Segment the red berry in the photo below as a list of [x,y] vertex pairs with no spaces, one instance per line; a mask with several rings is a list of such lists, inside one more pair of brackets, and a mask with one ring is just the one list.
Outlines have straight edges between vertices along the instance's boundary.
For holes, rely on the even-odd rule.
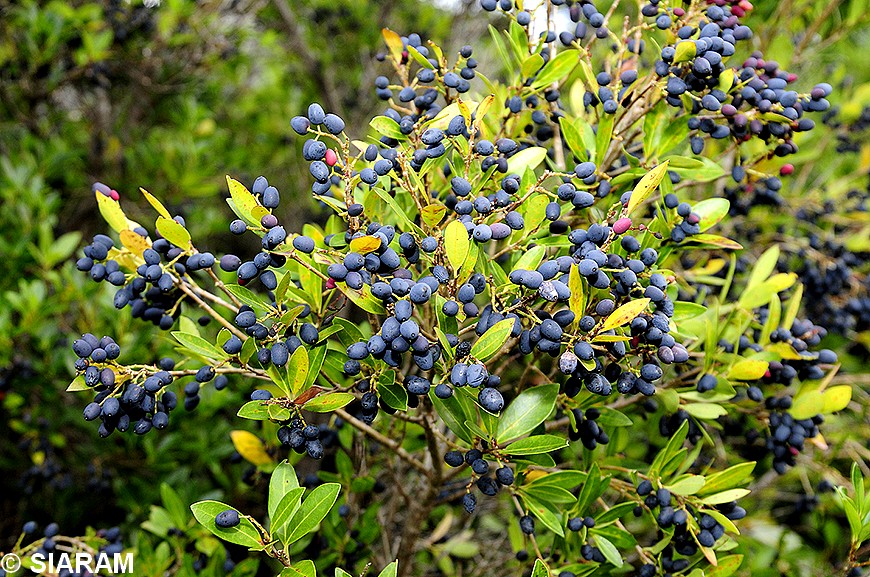
[[678,17],[681,17],[685,15],[685,13],[684,9],[680,8],[674,8],[673,11],[674,15]]
[[115,189],[111,190],[109,195],[113,200],[118,201],[119,199],[119,194]]
[[331,149],[327,149],[325,156],[325,161],[327,165],[331,167],[335,165],[338,159],[336,153]]
[[786,176],[791,175],[794,171],[794,166],[791,164],[786,164],[781,167],[780,171],[780,175],[782,176]]
[[330,278],[328,278],[326,284],[326,289],[329,290],[333,289],[336,287],[336,283],[334,279]]

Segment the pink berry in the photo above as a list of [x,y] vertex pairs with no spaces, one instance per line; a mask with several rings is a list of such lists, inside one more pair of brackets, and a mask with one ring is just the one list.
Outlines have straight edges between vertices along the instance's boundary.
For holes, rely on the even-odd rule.
[[336,153],[331,149],[327,149],[325,156],[325,161],[327,165],[331,167],[335,165],[338,159]]
[[782,176],[786,176],[791,175],[794,171],[794,166],[791,164],[786,164],[781,167],[780,171],[780,175]]
[[326,284],[326,289],[329,290],[333,289],[336,287],[336,283],[334,279],[330,278],[328,278]]
[[624,233],[631,228],[632,222],[630,218],[625,217],[617,220],[612,227],[615,234],[619,235]]
[[115,190],[114,189],[110,191],[109,195],[113,200],[118,201],[119,199],[119,193]]

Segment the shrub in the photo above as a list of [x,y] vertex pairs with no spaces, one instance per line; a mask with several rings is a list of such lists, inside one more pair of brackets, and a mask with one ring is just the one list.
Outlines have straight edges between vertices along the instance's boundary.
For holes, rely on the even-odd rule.
[[[372,120],[369,141],[351,140],[339,115],[315,103],[289,124],[303,139],[315,198],[334,213],[323,225],[305,224],[299,234],[286,230],[275,215],[282,193],[263,176],[247,186],[228,176],[231,234],[258,236],[262,250],[253,255],[215,255],[194,244],[185,222],[143,189],[158,216],[151,231],[127,218],[112,187],[94,184],[96,205],[116,236],[96,235],[76,264],[82,272],[116,287],[114,306],[169,332],[178,344],[176,359],[128,359],[113,338],[86,333],[73,343],[78,374],[69,389],[94,395],[82,414],[105,437],[116,434],[157,435],[206,399],[230,387],[247,395],[236,416],[260,423],[255,431],[236,429],[231,438],[240,457],[271,477],[257,516],[210,498],[190,507],[200,525],[228,543],[259,550],[295,575],[342,566],[357,574],[373,560],[386,574],[419,574],[432,565],[449,575],[469,556],[534,576],[610,574],[731,575],[740,568],[739,535],[750,480],[784,473],[825,442],[820,431],[827,415],[846,409],[853,389],[832,382],[839,367],[837,353],[820,347],[827,330],[799,316],[803,290],[794,273],[777,271],[778,246],[760,246],[753,267],[738,273],[735,253],[751,242],[716,233],[732,207],[729,201],[708,192],[726,174],[745,189],[777,192],[795,168],[782,159],[797,152],[796,134],[814,129],[812,113],[827,110],[831,85],[799,86],[797,78],[757,53],[735,56],[753,33],[743,22],[749,3],[693,4],[686,10],[654,2],[622,20],[589,4],[570,4],[570,29],[533,34],[532,15],[504,1],[480,0],[484,11],[503,11],[511,21],[506,32],[491,31],[497,54],[513,76],[501,83],[479,73],[472,46],[448,56],[434,43],[384,30],[385,61],[394,73],[375,80],[376,92],[390,107]],[[168,486],[148,530],[205,542],[200,529],[189,529],[184,506]],[[854,473],[855,498],[845,507],[854,538],[847,565],[857,564],[864,514],[863,480]],[[466,530],[449,536],[455,515],[466,515]],[[489,96],[477,99],[470,83],[479,78]],[[295,469],[319,472],[300,481]]]

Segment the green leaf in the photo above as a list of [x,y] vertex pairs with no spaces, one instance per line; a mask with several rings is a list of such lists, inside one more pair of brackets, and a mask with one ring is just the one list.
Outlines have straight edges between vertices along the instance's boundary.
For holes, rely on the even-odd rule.
[[696,48],[695,43],[689,40],[677,42],[675,49],[675,54],[673,60],[674,64],[689,61],[696,55]]
[[318,396],[305,403],[303,409],[309,411],[323,413],[330,412],[343,407],[352,402],[355,398],[354,394],[343,392],[333,392]]
[[666,445],[655,457],[648,473],[649,477],[654,478],[658,476],[663,466],[676,456],[680,451],[688,433],[689,424],[689,420],[685,420],[675,434],[671,437]]
[[182,346],[199,355],[210,359],[217,360],[222,359],[227,357],[226,353],[201,337],[191,334],[178,331],[173,331],[171,334]]
[[516,264],[512,267],[512,271],[521,269],[526,270],[535,270],[540,265],[546,253],[546,247],[538,245],[522,253]]
[[539,558],[536,558],[531,577],[550,577],[550,571],[544,561]]
[[603,117],[599,117],[595,139],[596,146],[595,157],[597,163],[600,164],[604,159],[606,153],[611,143],[614,123],[615,114],[604,114]]
[[305,346],[299,346],[290,357],[286,365],[287,377],[287,385],[290,394],[297,395],[301,392],[309,373],[309,356],[308,351]]
[[190,234],[183,226],[174,220],[159,216],[156,222],[156,229],[164,238],[173,244],[186,251],[190,248]]
[[543,162],[547,154],[547,150],[542,147],[529,147],[518,152],[508,159],[508,173],[523,174],[527,168],[534,169]]
[[181,499],[175,490],[168,484],[164,482],[160,485],[161,498],[164,508],[169,512],[176,527],[185,527],[188,523],[189,518],[188,513],[188,508]]
[[623,560],[614,544],[606,538],[599,534],[595,534],[595,540],[601,552],[607,560],[609,562],[617,567],[621,567],[623,564]]
[[632,300],[613,311],[602,324],[600,331],[601,332],[617,328],[631,321],[645,310],[650,302],[649,297]]
[[270,419],[269,410],[269,406],[261,401],[249,401],[242,406],[237,413],[237,416],[245,419],[261,421]]
[[344,283],[337,283],[337,288],[357,306],[364,311],[377,315],[383,315],[386,311],[381,301],[372,296],[369,285],[363,285],[362,290],[353,290]]
[[626,213],[629,215],[649,197],[658,186],[667,172],[669,162],[665,161],[654,168],[644,175],[634,188],[631,194]]
[[578,63],[581,54],[575,49],[566,49],[550,59],[538,75],[532,84],[532,89],[537,90],[564,79],[571,73]]
[[457,393],[446,399],[441,399],[434,395],[434,387],[429,391],[429,397],[437,411],[438,415],[449,429],[460,438],[470,443],[472,440],[472,435],[464,424],[466,420],[470,420],[470,415],[465,412],[462,403],[459,399]]
[[271,520],[270,531],[274,537],[280,537],[286,533],[286,527],[300,506],[301,502],[302,496],[305,491],[305,487],[295,487],[286,492],[270,517]]
[[727,199],[721,198],[709,198],[692,205],[692,212],[700,216],[700,220],[699,224],[701,232],[704,232],[716,225],[728,214],[730,207],[730,203]]
[[703,504],[713,505],[727,503],[741,498],[749,494],[751,490],[740,488],[731,489],[710,495],[702,499]]
[[268,512],[270,517],[274,516],[280,502],[288,492],[295,488],[299,487],[298,479],[295,471],[292,465],[286,460],[278,465],[272,473],[269,486],[268,507]]
[[606,407],[602,407],[600,410],[600,415],[597,421],[600,425],[605,425],[609,427],[627,427],[633,425],[633,421],[625,414],[617,410]]
[[297,513],[292,520],[293,528],[283,541],[285,545],[291,544],[317,528],[334,504],[342,486],[337,483],[326,483],[313,489],[303,502]]
[[757,259],[747,283],[746,291],[758,286],[771,276],[774,271],[781,251],[777,245],[773,245],[768,249]]
[[84,375],[80,375],[76,376],[67,388],[66,387],[66,392],[77,392],[82,391],[89,390],[89,387],[85,384]]
[[398,568],[398,560],[395,560],[384,568],[377,577],[396,577]]
[[712,403],[690,403],[692,404],[687,404],[682,407],[689,414],[699,419],[711,420],[728,414],[728,412],[725,408],[718,404]]
[[527,437],[511,443],[503,449],[504,453],[512,455],[531,455],[550,452],[568,446],[568,442],[565,438],[553,435],[545,434]]
[[380,134],[396,140],[403,140],[407,137],[402,133],[398,123],[394,120],[385,116],[375,116],[370,122],[370,126],[376,130]]
[[531,514],[541,521],[549,529],[560,536],[564,537],[563,521],[561,516],[558,512],[555,504],[540,501],[526,494],[522,499]]
[[671,492],[677,495],[685,496],[695,494],[701,490],[704,486],[706,481],[705,477],[700,475],[687,475],[668,486]]
[[571,492],[555,485],[539,484],[530,484],[524,486],[519,489],[520,492],[530,496],[542,502],[566,504],[575,502],[576,498]]
[[217,527],[215,521],[217,514],[227,510],[237,510],[226,504],[211,500],[207,500],[192,504],[190,508],[199,523],[215,535],[225,541],[250,548],[258,548],[262,547],[260,534],[251,521],[240,513],[240,522],[237,526],[226,529]]
[[456,219],[448,224],[444,232],[444,244],[447,257],[454,271],[458,271],[468,256],[470,244],[468,232],[463,223]]
[[[258,316],[263,314],[269,311],[269,307],[254,293],[248,288],[235,284],[225,284],[224,288],[236,297],[238,300],[254,309]],[[281,281],[287,278],[289,283],[290,274],[285,274]]]
[[498,353],[509,337],[515,324],[515,319],[511,318],[507,318],[500,321],[491,327],[481,336],[477,340],[472,347],[470,352],[471,356],[484,363]]
[[278,577],[316,577],[316,568],[314,562],[311,560],[302,560],[289,567],[284,568]]
[[522,64],[521,71],[523,77],[528,78],[533,76],[544,64],[544,58],[539,54],[535,53],[526,58]]
[[716,473],[707,475],[705,484],[702,490],[698,491],[700,495],[709,495],[733,488],[745,481],[747,477],[751,474],[756,463],[753,461],[738,464]]
[[[395,373],[390,371],[380,376],[378,382],[377,391],[380,398],[390,407],[397,410],[407,410],[408,393],[404,386],[395,383]],[[392,379],[387,378],[392,374]]]
[[520,437],[530,432],[547,418],[554,408],[559,388],[559,384],[547,384],[533,387],[521,393],[509,404],[500,418],[496,436],[498,442],[503,442]]

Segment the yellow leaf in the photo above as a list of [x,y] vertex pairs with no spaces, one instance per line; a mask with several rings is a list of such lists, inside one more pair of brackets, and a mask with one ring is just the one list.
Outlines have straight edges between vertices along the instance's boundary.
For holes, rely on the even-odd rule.
[[467,128],[471,123],[471,113],[469,108],[465,102],[460,98],[457,102],[460,112],[465,122]]
[[629,202],[626,214],[631,214],[635,208],[648,198],[653,191],[657,188],[666,173],[669,161],[665,161],[644,175],[632,191]]
[[182,225],[175,221],[161,216],[157,218],[156,225],[157,231],[167,240],[183,250],[189,249],[190,245],[190,234]]
[[645,310],[651,300],[648,298],[639,299],[633,300],[621,306],[608,316],[601,327],[601,331],[605,331],[613,329],[623,325],[631,321]]
[[263,443],[255,434],[242,430],[234,430],[230,433],[232,442],[237,452],[247,461],[256,466],[264,465],[273,462],[272,458],[266,451]]
[[99,210],[104,219],[111,228],[117,232],[130,228],[125,214],[121,208],[118,202],[106,196],[99,192],[95,192],[95,194]]
[[823,393],[823,404],[822,413],[831,413],[840,411],[846,408],[851,399],[852,391],[852,387],[848,385],[839,385],[825,389]]
[[453,220],[446,228],[444,232],[444,239],[445,249],[448,260],[455,271],[458,271],[467,258],[470,246],[470,241],[468,237],[468,232],[464,224],[457,220]]
[[247,189],[244,185],[231,177],[227,176],[228,186],[232,201],[241,214],[249,217],[253,221],[251,214],[252,209],[257,206],[257,200]]
[[131,230],[127,229],[119,232],[121,242],[124,247],[137,256],[142,256],[144,251],[151,246],[151,242],[146,238]]
[[421,212],[421,218],[424,223],[431,227],[437,226],[441,221],[446,213],[447,209],[445,205],[433,203],[423,208]]
[[402,60],[403,44],[401,37],[395,32],[387,28],[382,28],[382,35],[388,47],[393,58],[398,62]]
[[726,378],[730,380],[755,380],[761,378],[769,368],[768,362],[760,360],[744,360],[736,363],[729,369]]
[[159,215],[169,219],[173,218],[168,211],[160,201],[145,189],[140,187],[140,191],[153,208],[157,211]]
[[479,105],[476,110],[475,117],[474,127],[479,129],[482,124],[484,118],[494,101],[495,97],[491,94],[484,99]]
[[367,236],[358,237],[351,240],[350,245],[350,250],[362,254],[368,254],[378,249],[382,243],[381,238],[367,235]]
[[696,55],[696,47],[693,41],[683,41],[676,44],[675,55],[672,62],[678,63],[690,60]]

